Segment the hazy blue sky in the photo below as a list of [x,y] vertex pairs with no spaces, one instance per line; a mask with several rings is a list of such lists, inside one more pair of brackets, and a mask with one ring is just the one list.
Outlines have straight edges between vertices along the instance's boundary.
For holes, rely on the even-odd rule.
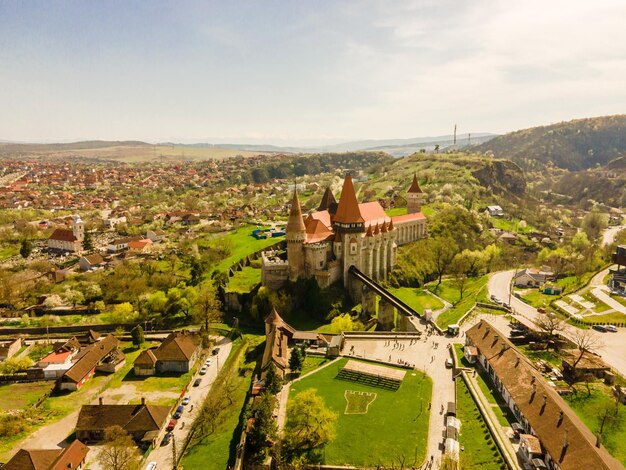
[[34,1],[0,0],[0,139],[39,141],[97,138],[118,139],[213,141],[222,140],[306,144],[330,139],[394,138],[449,134],[456,122],[460,132],[503,132],[575,118],[626,112],[626,0],[552,0],[496,1],[464,0],[385,1],[223,1],[219,2],[153,1]]

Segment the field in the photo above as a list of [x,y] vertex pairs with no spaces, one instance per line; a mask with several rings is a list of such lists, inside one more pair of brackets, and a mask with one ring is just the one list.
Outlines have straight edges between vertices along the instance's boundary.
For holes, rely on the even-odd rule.
[[4,410],[21,409],[36,403],[42,397],[54,387],[54,381],[44,381],[40,382],[22,383],[0,385],[0,410]]
[[[548,306],[551,301],[557,300],[566,295],[572,294],[584,286],[591,278],[596,273],[585,273],[579,279],[575,276],[565,277],[557,280],[554,284],[555,284],[563,289],[563,293],[560,295],[550,295],[541,293],[538,289],[534,289],[523,291],[522,298],[525,302],[537,308]],[[578,304],[576,308],[581,308]]]
[[242,293],[249,292],[255,286],[261,282],[261,269],[247,266],[240,271],[236,271],[233,277],[231,277],[226,288],[226,292],[238,292]]
[[[423,462],[426,456],[426,449],[429,417],[427,407],[431,399],[432,381],[421,372],[408,372],[399,389],[395,391],[372,387],[358,383],[334,379],[338,372],[348,360],[342,359],[293,384],[290,391],[290,397],[305,389],[314,388],[324,400],[326,405],[338,414],[336,439],[326,446],[324,453],[324,463],[337,465],[350,464],[356,466],[390,466],[403,456],[407,458],[405,464],[417,466]],[[364,414],[345,414],[348,403],[346,396],[346,391],[372,393],[376,395]],[[350,412],[354,409],[363,411],[365,403],[373,397],[364,395],[357,398],[355,393],[350,393],[352,401]]]
[[401,287],[399,288],[390,288],[389,291],[390,292],[415,310],[422,315],[425,309],[437,310],[443,308],[443,304],[440,300],[421,289],[405,287]]
[[461,468],[488,470],[505,470],[507,466],[488,429],[464,381],[460,379],[456,381],[457,393],[457,416],[462,423],[459,438],[460,445],[463,449],[460,453],[460,460]]
[[437,319],[437,325],[441,328],[447,328],[448,325],[456,323],[476,302],[487,302],[487,283],[490,275],[485,275],[479,278],[469,279],[466,284],[462,300],[460,297],[460,292],[452,280],[444,280],[438,288],[434,282],[427,286],[429,290],[451,303],[453,307],[440,315]]

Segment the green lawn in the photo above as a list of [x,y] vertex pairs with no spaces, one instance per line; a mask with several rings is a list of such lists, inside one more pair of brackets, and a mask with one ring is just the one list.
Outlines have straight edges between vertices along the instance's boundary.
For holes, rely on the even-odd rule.
[[532,361],[535,362],[539,360],[543,360],[549,364],[554,367],[560,368],[562,364],[561,357],[557,353],[552,350],[531,350],[528,345],[517,345],[518,349],[527,357]]
[[612,309],[608,305],[600,300],[596,297],[590,292],[587,292],[581,296],[586,300],[591,302],[595,304],[593,310],[597,313],[605,312],[606,311]]
[[437,325],[444,330],[450,324],[454,324],[477,302],[487,302],[487,284],[489,277],[488,274],[479,278],[469,279],[466,284],[462,299],[460,299],[460,292],[452,280],[444,280],[437,288],[436,283],[432,283],[427,286],[430,291],[434,293],[453,304],[453,307],[440,315],[437,319]]
[[7,384],[0,385],[0,410],[22,409],[37,402],[37,400],[52,389],[54,385],[54,381],[43,381],[39,382]]
[[626,315],[618,312],[600,315],[587,316],[583,316],[582,321],[586,323],[592,324],[615,323],[626,323]]
[[611,293],[610,295],[612,299],[613,299],[625,306],[626,306],[626,297],[621,296],[617,295]]
[[461,427],[459,439],[460,444],[463,449],[460,453],[460,467],[464,469],[499,470],[506,470],[507,466],[484,421],[464,381],[460,379],[456,381],[457,393],[457,416],[461,422]]
[[[336,439],[327,445],[324,451],[324,464],[364,466],[390,466],[402,456],[406,457],[405,465],[416,466],[424,461],[426,454],[429,415],[428,404],[431,400],[432,388],[432,380],[420,372],[408,371],[398,391],[391,391],[358,383],[335,379],[338,372],[344,366],[348,359],[342,359],[293,384],[290,391],[290,397],[305,389],[314,388],[324,400],[326,405],[338,414]],[[378,394],[370,405],[366,414],[345,414],[347,402],[344,394],[346,390],[361,391]]]
[[0,248],[0,260],[2,260],[15,256],[19,255],[20,246],[19,243],[10,243],[12,244],[5,245],[1,245]]
[[519,219],[509,219],[493,217],[490,220],[495,228],[500,228],[498,229],[524,234],[532,232],[536,230],[532,225],[528,224],[523,228],[519,227]]
[[211,268],[212,270],[227,271],[232,265],[246,256],[276,243],[284,239],[283,237],[264,239],[258,240],[252,236],[252,231],[258,227],[252,225],[248,225],[237,229],[226,235],[210,239],[203,242],[198,242],[199,248],[206,247],[218,247],[221,245],[227,244],[231,247],[231,251],[230,255]]
[[[234,445],[238,442],[240,429],[240,415],[245,403],[251,383],[249,372],[243,373],[235,373],[234,385],[230,395],[232,399],[232,404],[227,403],[217,419],[214,432],[199,442],[188,448],[181,461],[182,466],[190,469],[223,470],[234,463],[235,450]],[[226,371],[248,366],[247,352],[249,343],[237,339],[233,344],[231,352],[213,387],[221,387],[220,379]],[[261,341],[262,337],[255,337],[251,340],[256,344]],[[219,390],[215,389],[210,392],[219,394]],[[256,357],[250,359],[252,364],[256,361]]]
[[[533,289],[523,294],[522,299],[527,303],[537,308],[547,306],[553,301],[575,292],[583,287],[591,278],[596,273],[585,273],[579,279],[575,276],[570,276],[558,279],[555,284],[563,289],[563,293],[560,295],[554,295],[544,294],[539,291],[539,289]],[[576,304],[577,308],[581,307]]]
[[325,356],[308,354],[305,359],[302,370],[301,375],[304,375],[314,370],[331,360]]
[[592,384],[591,395],[589,396],[583,386],[579,387],[578,393],[562,396],[573,410],[585,424],[594,434],[599,432],[602,418],[608,410],[608,418],[604,426],[602,437],[602,443],[611,454],[626,466],[626,447],[624,443],[626,440],[626,412],[623,405],[619,405],[617,416],[615,413],[616,408],[615,401],[611,396],[609,388],[600,383]]
[[255,286],[261,282],[261,268],[254,268],[247,266],[240,271],[236,271],[233,277],[230,277],[226,289],[227,292],[239,292],[243,293],[250,292]]
[[483,369],[477,368],[476,367],[477,373],[475,378],[481,390],[490,404],[497,418],[500,425],[505,427],[516,421],[515,417],[503,400],[493,390],[490,377],[488,375]]
[[390,292],[419,313],[423,315],[424,309],[437,310],[444,307],[441,301],[422,289],[405,287],[401,287],[399,288],[392,288],[388,289]]
[[393,217],[407,214],[407,208],[405,207],[397,207],[399,208],[386,209],[385,212],[389,217]]

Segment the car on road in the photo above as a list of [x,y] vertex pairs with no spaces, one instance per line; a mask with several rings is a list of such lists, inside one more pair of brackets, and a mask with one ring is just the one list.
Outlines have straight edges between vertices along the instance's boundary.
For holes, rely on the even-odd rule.
[[206,374],[208,370],[207,366],[203,366],[200,370],[199,374],[201,375],[205,375]]
[[545,308],[537,308],[537,312],[540,313],[544,314],[548,312],[547,311]]
[[175,428],[177,423],[177,419],[171,419],[168,424],[166,428],[167,431],[171,432]]
[[453,362],[451,358],[447,358],[445,362],[445,367],[448,368],[452,368],[453,366]]
[[618,332],[618,328],[613,325],[603,325],[606,330],[610,332]]
[[146,466],[146,470],[155,470],[157,467],[157,462],[153,461]]
[[219,354],[220,348],[218,347],[214,347],[212,351],[212,355],[216,355]]
[[592,328],[597,331],[604,332],[608,331],[604,325],[593,325]]
[[186,395],[183,399],[182,401],[182,405],[185,405],[189,404],[190,400],[190,395]]
[[499,298],[494,295],[491,295],[491,300],[495,303],[499,305],[503,303],[502,302]]
[[193,386],[194,387],[198,387],[201,383],[201,378],[198,378],[194,381]]
[[161,446],[165,446],[168,445],[171,440],[173,434],[171,433],[173,432],[169,432],[167,433],[166,433],[162,441],[161,442]]
[[511,308],[510,304],[505,302],[501,305],[505,308],[510,310]]
[[205,362],[206,367],[207,366],[210,366],[212,363],[212,358],[207,358]]
[[174,419],[179,419],[182,415],[184,411],[184,407],[183,405],[179,405],[176,410],[173,416]]

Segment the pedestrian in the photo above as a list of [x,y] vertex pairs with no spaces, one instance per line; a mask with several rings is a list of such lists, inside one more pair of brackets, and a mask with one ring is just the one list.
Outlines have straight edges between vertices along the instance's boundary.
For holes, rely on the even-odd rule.
[[430,401],[428,405],[428,410],[432,409],[431,408],[432,403]]

